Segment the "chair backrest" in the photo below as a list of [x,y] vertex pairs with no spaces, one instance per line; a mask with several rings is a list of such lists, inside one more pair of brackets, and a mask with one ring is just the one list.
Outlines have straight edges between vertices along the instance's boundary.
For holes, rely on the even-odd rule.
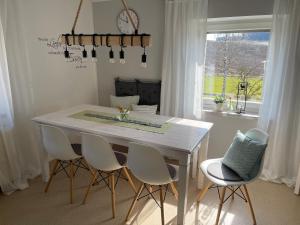
[[166,184],[172,182],[168,168],[166,163],[163,157],[157,149],[153,147],[137,143],[129,143],[128,163],[128,167],[134,175],[136,177],[141,181],[148,184],[155,185],[161,185]]
[[[256,141],[261,143],[262,144],[268,144],[269,136],[266,132],[260,129],[256,128],[248,130],[245,134],[246,136]],[[256,175],[253,179],[250,180],[253,180],[259,177],[261,174],[263,168],[264,160],[264,155],[261,160],[260,164],[258,168],[255,169],[258,170],[253,172],[257,174]],[[264,154],[265,156],[265,153]]]
[[57,127],[46,125],[41,125],[42,135],[43,144],[45,149],[48,153],[50,155],[56,159],[63,160],[70,160],[80,157],[74,151],[69,140],[67,136],[62,129],[61,129]]
[[109,142],[103,137],[91,134],[83,133],[82,134],[82,153],[86,161],[92,166],[96,169],[106,171],[111,171],[119,169],[122,167],[119,163]]

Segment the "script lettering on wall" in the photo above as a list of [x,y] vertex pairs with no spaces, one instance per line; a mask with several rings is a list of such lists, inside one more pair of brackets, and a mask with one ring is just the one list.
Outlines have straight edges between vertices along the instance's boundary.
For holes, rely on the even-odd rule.
[[[65,46],[59,42],[57,38],[50,38],[38,37],[37,40],[41,43],[43,47],[47,49],[47,54],[49,55],[53,55],[55,56],[64,58],[64,54]],[[84,62],[81,53],[82,50],[80,46],[75,46],[73,45],[68,47],[68,49],[70,53],[70,58],[65,62],[68,63],[72,63],[76,69],[83,69],[87,68],[87,62]]]

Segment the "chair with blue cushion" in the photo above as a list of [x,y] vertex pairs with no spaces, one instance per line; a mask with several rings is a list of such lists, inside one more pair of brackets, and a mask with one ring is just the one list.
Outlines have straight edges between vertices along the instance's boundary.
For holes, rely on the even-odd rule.
[[[203,190],[197,195],[197,203],[202,200],[209,189],[216,187],[218,190],[220,201],[215,225],[218,225],[223,204],[231,197],[233,200],[235,195],[239,196],[246,202],[248,202],[250,209],[254,225],[256,225],[256,220],[253,208],[246,185],[256,180],[260,175],[262,170],[264,154],[268,141],[268,134],[259,129],[251,129],[244,134],[245,139],[239,142],[239,136],[244,135],[238,132],[238,133],[230,147],[223,158],[211,159],[205,161],[201,163],[201,170],[208,179],[209,181]],[[226,190],[230,190],[230,194],[226,197]],[[219,188],[221,188],[221,193],[219,192]],[[243,187],[244,191],[240,188]]]

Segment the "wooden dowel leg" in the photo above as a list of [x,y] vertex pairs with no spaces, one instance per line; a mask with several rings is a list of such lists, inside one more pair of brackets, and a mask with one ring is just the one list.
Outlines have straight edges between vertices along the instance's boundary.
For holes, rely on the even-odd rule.
[[256,225],[256,220],[252,204],[250,198],[246,185],[243,185],[245,192],[248,202],[251,213],[252,218],[253,222],[254,225]]
[[45,194],[47,192],[51,183],[56,170],[59,163],[59,160],[55,160],[54,166],[53,166],[50,177],[48,181],[44,190]]
[[74,203],[73,202],[73,178],[74,174],[73,167],[73,162],[71,159],[69,163],[70,169],[69,167],[70,171],[69,169],[70,183],[70,204]]
[[231,195],[232,199],[233,200],[234,200],[234,196],[235,194],[234,190],[234,186],[230,186],[232,187],[232,197]]
[[90,170],[90,171],[92,175],[92,177],[86,192],[85,195],[85,196],[83,200],[82,204],[85,204],[86,202],[87,197],[92,186],[95,182],[97,178],[97,173],[93,173],[90,167],[89,166]]
[[126,217],[126,220],[124,221],[128,221],[129,217],[133,210],[138,198],[139,198],[139,197],[141,193],[144,188],[144,184],[143,182],[139,188],[138,192],[136,194],[135,198],[132,203]]
[[161,224],[163,225],[165,224],[164,219],[164,201],[163,190],[162,186],[159,186],[160,192],[160,201],[161,215]]
[[124,172],[126,177],[127,177],[128,181],[135,193],[137,192],[136,188],[128,171],[126,167],[124,167],[122,168]]
[[222,189],[220,201],[218,211],[215,225],[218,225],[220,217],[223,204],[226,190],[226,187],[223,187]]
[[176,200],[178,201],[178,192],[175,186],[174,182],[170,183],[170,186]]
[[209,189],[209,188],[213,186],[213,183],[211,182],[209,182],[205,187],[204,189],[200,191],[197,197],[197,202],[200,202],[202,200]]
[[116,209],[115,202],[115,185],[114,172],[112,172],[110,176],[110,180],[111,192],[112,210],[112,217],[115,218]]

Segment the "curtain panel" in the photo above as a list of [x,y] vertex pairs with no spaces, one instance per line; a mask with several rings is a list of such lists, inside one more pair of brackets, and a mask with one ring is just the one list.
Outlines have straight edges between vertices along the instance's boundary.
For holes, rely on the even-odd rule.
[[33,96],[31,74],[28,59],[28,53],[24,36],[25,34],[22,24],[22,16],[20,9],[22,2],[18,0],[0,0],[0,186],[2,191],[7,194],[14,192],[16,190],[28,187],[27,180],[35,177],[43,172],[46,174],[47,167],[44,153],[38,144],[36,129],[34,129],[31,119],[34,115],[35,108]]
[[281,183],[285,183],[290,186],[294,186],[300,161],[300,103],[299,99],[300,93],[300,63],[300,0],[275,0],[274,4],[273,19],[273,24],[268,59],[265,76],[264,84],[263,99],[258,126],[267,131],[270,135],[269,145],[266,154],[264,168],[262,174],[263,179]]
[[201,118],[202,106],[202,92],[205,56],[206,36],[207,12],[208,0],[166,0],[165,4],[165,31],[163,56],[162,77],[161,114],[165,115],[196,119]]

